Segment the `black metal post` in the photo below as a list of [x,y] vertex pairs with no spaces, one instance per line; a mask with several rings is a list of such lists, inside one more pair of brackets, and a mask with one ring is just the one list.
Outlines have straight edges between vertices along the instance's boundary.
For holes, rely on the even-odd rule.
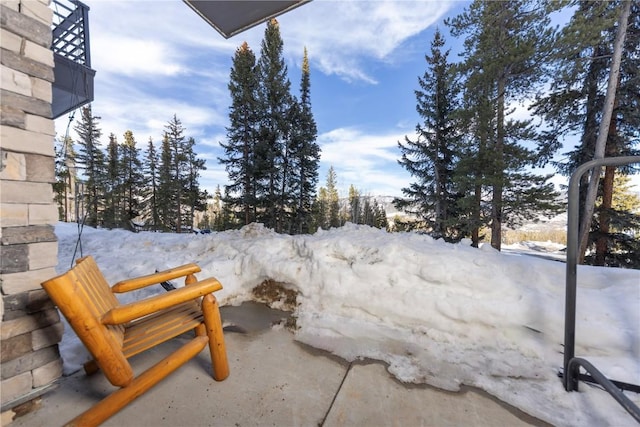
[[568,206],[567,241],[565,319],[564,352],[564,373],[563,378],[564,386],[567,391],[578,390],[578,383],[579,365],[570,366],[570,361],[575,357],[575,332],[576,298],[577,267],[578,255],[579,200],[578,196],[580,179],[585,172],[593,168],[603,166],[617,166],[640,163],[640,156],[625,156],[623,157],[614,157],[592,160],[578,167],[571,177],[569,183]]

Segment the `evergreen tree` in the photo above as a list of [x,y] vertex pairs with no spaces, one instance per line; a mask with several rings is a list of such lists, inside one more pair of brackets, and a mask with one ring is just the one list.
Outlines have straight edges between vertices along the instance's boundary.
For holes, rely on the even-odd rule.
[[255,56],[245,41],[236,51],[230,75],[229,89],[231,97],[231,103],[229,115],[230,124],[227,130],[227,143],[221,143],[225,156],[218,159],[225,166],[230,183],[226,188],[229,198],[223,201],[231,209],[242,209],[242,222],[246,225],[256,220],[256,181],[258,177],[255,170],[255,148],[257,143],[259,119],[257,102],[258,84],[258,79]]
[[350,185],[349,190],[349,204],[350,210],[349,221],[355,224],[359,224],[361,220],[362,214],[361,199],[360,192],[352,185]]
[[260,123],[258,141],[255,152],[257,159],[254,173],[258,182],[256,194],[259,207],[258,214],[258,219],[268,227],[272,228],[279,232],[283,229],[282,218],[285,207],[285,199],[288,193],[287,179],[291,173],[292,166],[289,154],[289,140],[291,132],[290,113],[292,102],[290,91],[290,83],[287,77],[287,68],[283,58],[283,45],[278,22],[274,19],[268,22],[264,37],[262,41],[260,58],[258,62],[258,69],[260,86],[258,94],[260,117]]
[[157,200],[159,223],[161,230],[175,230],[175,221],[176,213],[174,207],[175,190],[174,190],[175,182],[172,175],[172,153],[168,135],[165,133],[162,141],[159,164],[158,179],[158,188],[156,196]]
[[[537,100],[535,112],[545,119],[549,129],[544,136],[549,140],[562,142],[572,135],[578,135],[581,143],[566,155],[566,160],[556,163],[559,172],[568,176],[581,164],[593,159],[604,105],[604,89],[607,85],[616,29],[616,20],[623,2],[574,2],[569,5],[576,9],[569,23],[562,30],[554,54],[556,72],[551,87],[551,93]],[[605,156],[637,155],[639,151],[635,147],[639,141],[637,130],[640,126],[640,93],[638,87],[640,56],[640,5],[632,4],[620,69],[620,78],[605,148]],[[615,167],[607,167],[600,187],[601,197],[600,211],[592,222],[592,230],[589,240],[594,246],[599,255],[589,258],[600,264],[604,262],[608,239],[615,235],[608,233],[611,219]],[[579,202],[580,224],[584,222],[585,201],[590,174],[584,174],[580,181]],[[631,168],[622,168],[624,173],[630,173]]]
[[419,80],[420,89],[415,91],[417,102],[416,109],[424,121],[416,126],[417,140],[413,142],[409,137],[405,137],[405,144],[397,143],[403,155],[399,163],[417,180],[401,190],[407,198],[395,200],[395,204],[398,209],[404,209],[425,221],[435,238],[442,237],[449,241],[455,241],[461,238],[458,232],[453,232],[452,222],[456,221],[456,191],[453,178],[456,160],[456,152],[460,133],[456,113],[458,109],[456,96],[459,90],[456,81],[456,74],[453,67],[448,61],[449,50],[442,52],[445,42],[438,29],[431,44],[431,55],[424,56],[430,67]]
[[320,187],[318,193],[317,199],[315,204],[314,211],[316,218],[315,223],[318,228],[325,229],[329,229],[329,217],[328,213],[329,199],[327,189],[324,187]]
[[292,145],[291,162],[292,177],[289,190],[293,197],[291,209],[295,212],[294,217],[293,230],[297,233],[310,233],[312,225],[312,205],[316,195],[316,188],[318,181],[318,173],[320,157],[320,148],[316,141],[317,135],[317,128],[312,112],[310,94],[310,70],[307,50],[305,47],[302,65],[302,74],[300,86],[300,101],[293,103],[291,108],[292,122],[291,147]]
[[326,219],[325,221],[327,228],[332,227],[339,227],[343,224],[340,218],[340,213],[339,194],[337,188],[337,175],[332,165],[328,171],[326,185],[326,203],[327,207],[326,214]]
[[120,165],[122,185],[122,199],[120,219],[121,226],[128,228],[132,228],[132,220],[140,214],[140,208],[143,195],[144,184],[143,165],[140,155],[140,150],[136,146],[136,141],[131,130],[127,130],[124,135],[124,140],[120,147],[121,151]]
[[171,201],[173,202],[173,214],[170,220],[178,233],[182,232],[183,226],[182,219],[184,204],[184,197],[185,183],[184,166],[187,160],[185,146],[184,126],[174,113],[173,117],[165,127],[167,140],[169,144],[169,156],[171,176],[172,183],[171,187],[172,193]]
[[76,158],[77,164],[83,171],[83,174],[86,180],[85,187],[85,201],[86,211],[84,221],[89,226],[96,227],[101,223],[104,204],[105,183],[106,179],[105,154],[100,149],[99,142],[102,132],[98,126],[100,117],[93,116],[91,106],[82,107],[80,121],[74,128],[79,138],[77,142],[79,146],[78,153]]
[[107,178],[105,188],[105,207],[103,217],[104,226],[110,228],[119,227],[121,214],[120,206],[122,186],[121,180],[120,159],[119,157],[120,153],[116,136],[112,132],[109,136],[109,142],[107,148]]
[[[537,195],[531,198],[542,202],[538,205],[527,205],[550,215],[556,208],[553,204],[554,193],[550,193],[544,179],[526,172],[528,167],[543,165],[555,151],[553,147],[541,144],[534,149],[524,148],[522,142],[539,143],[530,121],[507,120],[510,102],[522,100],[532,95],[542,82],[546,68],[546,62],[554,35],[549,26],[549,18],[539,2],[527,0],[516,0],[501,2],[490,2],[476,0],[460,15],[449,21],[454,36],[465,36],[464,69],[469,76],[466,86],[473,91],[490,89],[489,97],[495,116],[495,133],[489,137],[491,157],[486,156],[488,161],[483,167],[491,188],[491,245],[499,250],[501,246],[502,225],[509,221],[509,214],[523,211],[524,207],[508,206],[511,202],[520,203],[521,199],[516,195],[524,188]],[[548,210],[549,205],[555,208]]]
[[144,181],[144,189],[142,195],[143,201],[142,208],[143,218],[147,226],[150,226],[152,230],[156,230],[160,223],[160,219],[158,211],[158,196],[159,178],[159,163],[158,154],[150,136],[147,145],[147,150],[143,161]]
[[[585,257],[586,263],[601,266],[622,267],[640,269],[640,197],[631,190],[630,179],[627,175],[616,174],[614,179],[613,192],[610,202],[603,197],[606,193],[602,191],[596,203],[595,215],[590,236],[591,240],[595,246],[595,250],[592,254]],[[601,181],[601,186],[605,186],[607,182]]]
[[187,173],[185,192],[186,196],[185,202],[189,208],[189,215],[186,220],[190,227],[194,224],[195,211],[201,212],[206,210],[208,195],[207,191],[200,188],[199,179],[201,175],[201,171],[206,170],[205,160],[197,158],[197,154],[194,150],[196,141],[192,138],[188,138],[185,152]]

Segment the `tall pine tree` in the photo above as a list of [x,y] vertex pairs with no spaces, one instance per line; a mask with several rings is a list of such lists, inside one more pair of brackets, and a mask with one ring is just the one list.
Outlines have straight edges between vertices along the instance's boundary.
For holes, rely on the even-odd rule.
[[144,220],[147,226],[154,230],[158,230],[161,222],[160,217],[158,199],[158,195],[160,182],[159,165],[159,157],[151,137],[148,142],[147,149],[143,164],[145,177],[145,181],[143,197],[143,208]]
[[120,162],[120,152],[117,139],[114,133],[109,134],[109,142],[107,148],[107,176],[105,188],[105,207],[103,215],[103,222],[105,227],[110,228],[120,227],[121,208],[120,205],[122,188]]
[[513,102],[521,101],[533,95],[543,81],[546,69],[546,62],[554,37],[547,15],[540,2],[528,0],[516,0],[496,2],[475,0],[464,12],[448,22],[455,37],[465,36],[464,69],[467,74],[467,90],[476,93],[487,92],[487,98],[495,115],[495,129],[486,141],[490,144],[491,156],[486,156],[487,163],[482,165],[491,190],[491,245],[497,249],[501,249],[502,226],[535,216],[539,213],[553,214],[559,207],[554,204],[555,195],[552,185],[546,182],[548,177],[539,176],[528,172],[528,168],[543,165],[553,153],[555,147],[540,145],[533,148],[525,148],[524,143],[534,144],[539,141],[530,121],[508,119],[509,109]]
[[318,173],[320,157],[320,148],[316,141],[317,135],[317,127],[312,113],[310,91],[310,69],[307,50],[305,47],[302,65],[302,73],[300,87],[300,101],[292,104],[292,122],[294,126],[291,131],[291,164],[291,181],[289,190],[294,196],[291,201],[291,209],[294,213],[292,231],[296,233],[307,233],[311,231],[313,221],[312,206],[316,196],[316,188],[318,181]]
[[257,180],[258,218],[268,227],[273,228],[278,232],[282,231],[286,199],[289,189],[287,185],[287,179],[291,173],[292,167],[290,156],[290,137],[291,133],[290,112],[292,101],[290,90],[290,83],[287,77],[287,68],[283,58],[283,44],[277,20],[273,19],[268,22],[264,37],[261,44],[261,51],[258,63],[259,81],[260,85],[258,94],[260,117],[259,134],[255,152],[257,159],[254,172]]
[[121,152],[120,163],[122,186],[121,221],[121,227],[131,228],[133,219],[137,217],[140,213],[140,207],[143,196],[144,180],[142,160],[140,158],[140,150],[136,146],[136,141],[131,130],[127,130],[124,135],[124,140],[120,147]]
[[230,182],[226,187],[225,193],[229,195],[223,202],[232,210],[240,209],[242,213],[242,224],[246,225],[256,220],[257,175],[255,169],[255,154],[258,137],[259,115],[257,100],[258,86],[258,79],[255,56],[245,41],[235,52],[228,86],[231,97],[231,103],[229,114],[230,125],[227,129],[227,142],[220,144],[224,151],[224,157],[219,157],[219,162],[225,166]]
[[431,44],[431,55],[424,56],[430,68],[418,79],[420,88],[415,91],[417,102],[416,108],[423,121],[416,126],[417,140],[413,141],[405,136],[405,143],[397,143],[403,155],[399,162],[412,176],[415,181],[401,191],[408,198],[396,199],[395,205],[399,208],[416,215],[424,221],[434,237],[443,238],[448,241],[457,241],[463,237],[459,231],[456,202],[457,192],[453,180],[460,134],[457,115],[458,110],[457,99],[458,88],[453,65],[448,62],[448,50],[443,52],[445,41],[438,29]]
[[[556,72],[551,85],[551,92],[537,100],[535,111],[545,119],[548,129],[544,136],[549,140],[562,142],[576,135],[579,139],[579,145],[569,152],[564,160],[555,164],[560,172],[568,177],[580,164],[593,159],[602,113],[616,29],[616,21],[622,5],[621,1],[601,2],[588,2],[574,1],[569,5],[576,8],[572,18],[562,30],[554,54]],[[640,76],[640,5],[632,4],[620,71],[620,78],[616,93],[616,99],[607,137],[605,152],[606,157],[638,154],[637,145],[639,139],[636,131],[640,126],[640,94],[637,83]],[[599,265],[607,264],[608,246],[615,246],[615,233],[609,233],[610,222],[618,222],[617,216],[623,217],[628,214],[612,209],[615,167],[607,167],[600,187],[601,201],[598,213],[592,222],[591,245],[595,245],[597,256],[587,259]],[[580,224],[582,222],[589,177],[586,173],[580,180],[579,202]],[[631,168],[621,168],[623,173],[631,172]]]
[[106,178],[105,156],[101,149],[99,140],[102,134],[98,121],[101,117],[93,116],[91,106],[81,108],[81,118],[74,128],[78,136],[77,142],[79,146],[78,153],[76,159],[78,167],[81,168],[86,181],[85,186],[84,204],[86,212],[80,214],[84,217],[84,223],[95,228],[102,223],[102,211],[104,207],[105,182]]

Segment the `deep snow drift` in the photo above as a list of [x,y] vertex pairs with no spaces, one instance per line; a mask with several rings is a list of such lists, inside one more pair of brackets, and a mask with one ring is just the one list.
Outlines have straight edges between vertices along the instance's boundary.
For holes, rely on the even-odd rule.
[[[635,425],[635,420],[604,391],[581,382],[579,393],[566,393],[557,374],[563,363],[565,264],[556,261],[499,253],[488,245],[476,250],[466,242],[454,245],[413,233],[390,233],[369,227],[352,225],[304,236],[278,235],[257,223],[236,231],[201,235],[97,230],[85,227],[82,234],[83,255],[93,255],[110,283],[195,261],[203,269],[198,278],[217,277],[225,288],[216,294],[222,304],[238,304],[251,298],[251,290],[268,278],[298,292],[296,340],[333,352],[346,359],[371,358],[388,362],[390,372],[403,382],[428,383],[454,392],[462,384],[478,387],[536,417],[556,425]],[[640,271],[579,266],[576,355],[585,357],[610,378],[640,384]],[[77,225],[60,223],[55,229],[59,239],[59,273],[70,268],[78,235]],[[72,331],[67,328],[61,347],[67,373],[79,369],[87,355]],[[124,298],[138,298],[165,291],[159,285]],[[638,405],[639,394],[626,393]]]

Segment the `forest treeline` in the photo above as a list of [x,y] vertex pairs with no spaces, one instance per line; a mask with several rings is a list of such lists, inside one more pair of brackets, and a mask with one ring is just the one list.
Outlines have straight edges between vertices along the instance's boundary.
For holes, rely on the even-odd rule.
[[[419,230],[454,243],[468,237],[476,247],[486,236],[498,251],[503,240],[502,230],[545,215],[550,216],[566,209],[565,202],[546,176],[533,171],[550,164],[560,173],[568,177],[577,166],[593,158],[618,23],[625,1],[594,2],[576,1],[511,0],[502,2],[473,1],[463,12],[444,21],[452,38],[464,41],[459,58],[451,59],[442,30],[436,31],[426,56],[426,71],[417,79],[416,108],[420,118],[415,133],[398,142],[399,164],[411,174],[411,182],[394,204],[413,220],[395,221],[395,230]],[[100,130],[90,108],[84,108],[76,130],[79,140],[59,142],[57,195],[61,203],[68,188],[70,158],[82,172],[88,225],[128,227],[134,219],[151,229],[178,230],[195,225],[215,229],[235,228],[257,221],[278,232],[296,234],[343,224],[348,221],[386,228],[386,212],[370,197],[362,195],[352,185],[347,198],[337,195],[335,170],[330,169],[326,187],[318,187],[318,172],[321,155],[311,103],[311,81],[307,50],[303,52],[302,71],[297,95],[292,94],[279,26],[275,19],[267,23],[258,57],[245,42],[236,49],[229,78],[229,121],[219,163],[228,173],[228,184],[211,196],[198,185],[205,163],[196,156],[194,138],[187,138],[177,115],[168,121],[159,147],[150,139],[143,157],[130,131],[121,143],[111,134],[106,153],[99,149]],[[614,176],[635,173],[633,167],[604,170],[598,206],[591,229],[591,262],[601,265],[640,266],[637,204],[615,204]],[[614,109],[606,145],[606,156],[638,155],[640,120],[640,3],[631,2]],[[558,161],[558,149],[571,138],[579,142]],[[552,18],[564,14],[572,17],[560,27],[552,25]],[[585,202],[587,180],[581,183],[581,207]],[[513,112],[528,108],[527,120]],[[208,199],[215,209],[206,209]]]
[[[194,138],[186,136],[181,120],[176,115],[166,124],[160,147],[150,138],[145,151],[140,149],[132,132],[125,132],[123,141],[119,143],[115,134],[110,134],[106,152],[101,149],[100,117],[94,116],[90,106],[82,109],[80,118],[74,128],[79,140],[64,139],[56,145],[56,169],[57,181],[54,186],[62,220],[70,218],[69,210],[79,206],[84,223],[91,226],[168,231],[190,231],[194,226],[217,230],[238,228],[253,222],[260,222],[278,232],[295,234],[315,232],[319,228],[339,227],[348,221],[383,228],[387,227],[386,212],[375,200],[350,187],[348,203],[340,202],[335,171],[331,167],[327,177],[327,186],[317,189],[320,148],[316,142],[317,130],[311,109],[310,94],[310,71],[306,48],[303,57],[299,97],[292,95],[286,66],[282,57],[283,46],[278,23],[274,18],[267,25],[258,61],[246,42],[235,53],[228,86],[231,97],[226,141],[220,143],[224,155],[217,160],[227,170],[229,184],[210,195],[198,184],[202,171],[206,170],[205,162],[196,155]],[[83,179],[78,202],[72,208],[69,197],[80,175]]]

